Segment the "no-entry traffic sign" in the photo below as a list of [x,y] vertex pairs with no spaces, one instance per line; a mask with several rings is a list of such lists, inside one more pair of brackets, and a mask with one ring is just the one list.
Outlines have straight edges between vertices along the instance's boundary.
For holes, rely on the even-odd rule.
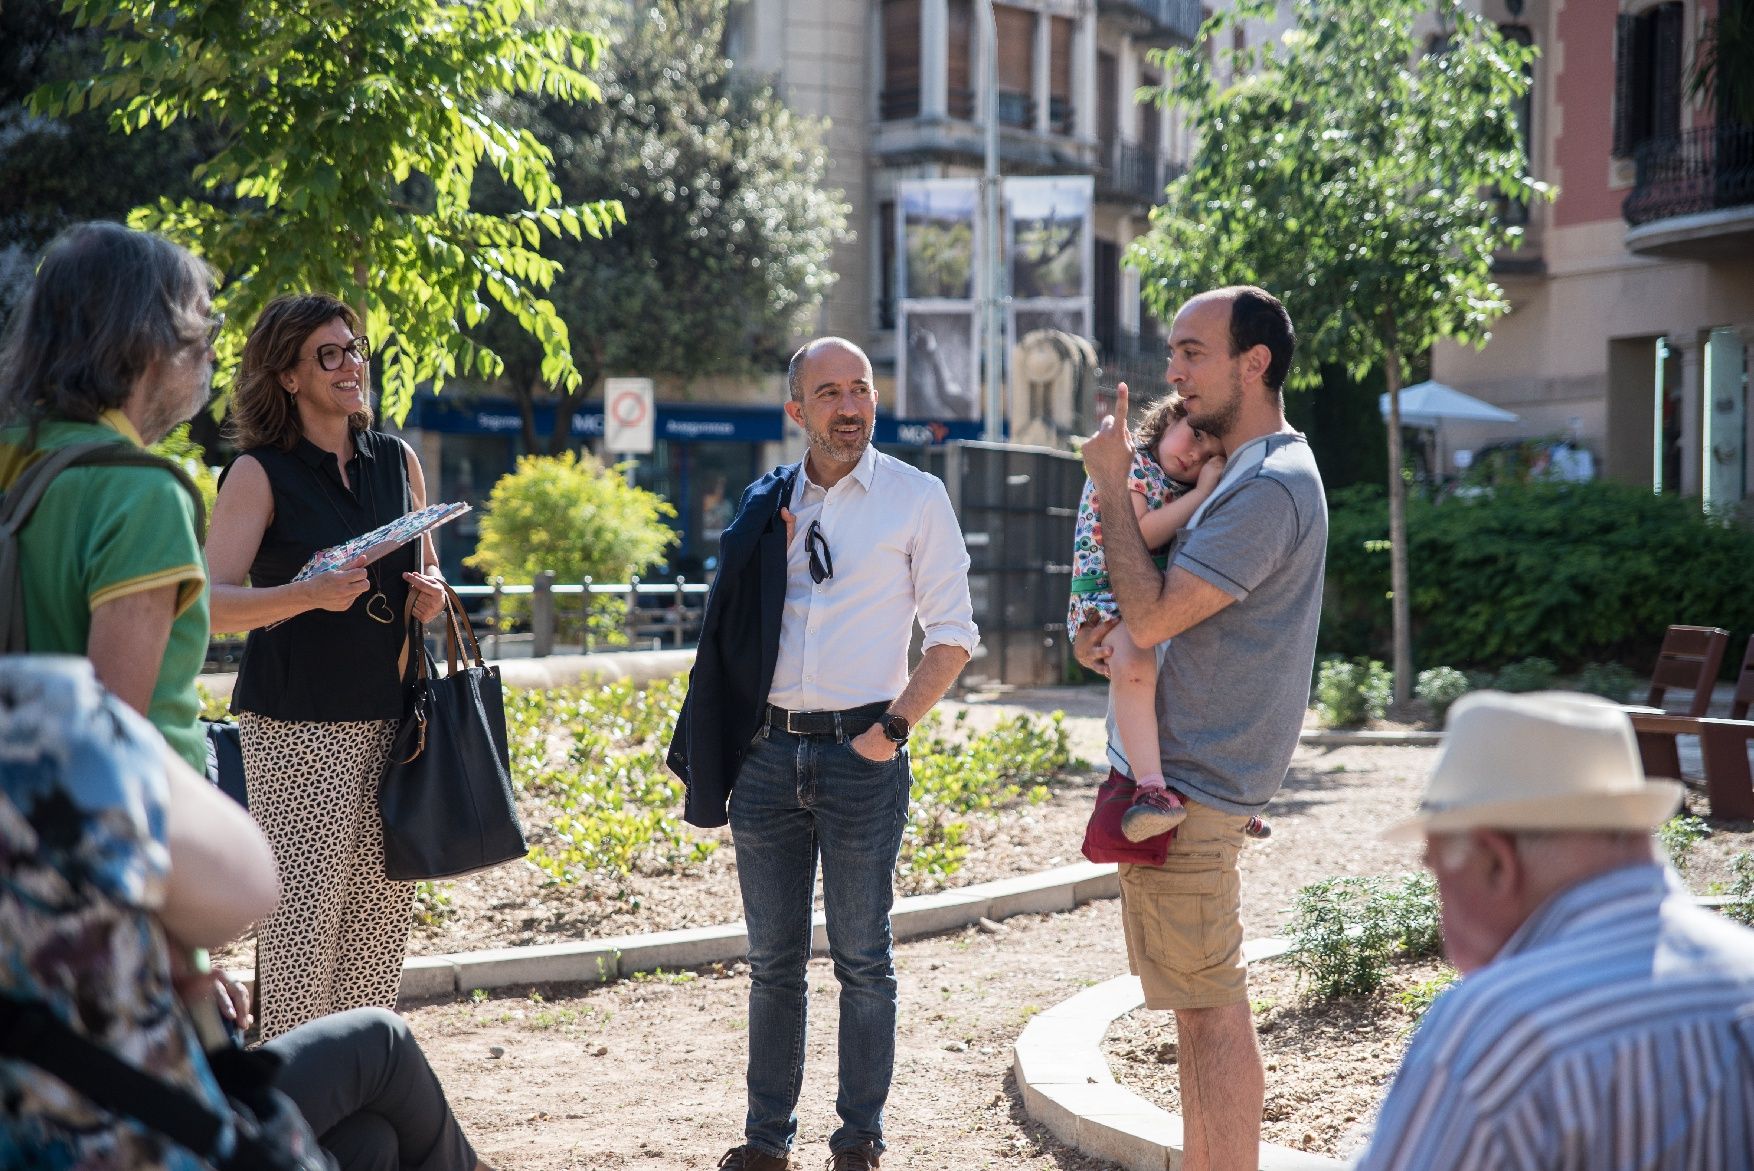
[[654,445],[654,384],[650,378],[610,378],[605,381],[604,450],[612,454],[650,454]]

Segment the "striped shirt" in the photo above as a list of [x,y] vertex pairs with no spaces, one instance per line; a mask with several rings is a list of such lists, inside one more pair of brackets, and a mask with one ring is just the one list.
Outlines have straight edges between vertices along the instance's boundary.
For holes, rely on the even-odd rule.
[[1692,903],[1672,873],[1655,864],[1616,869],[1551,898],[1516,932],[1490,964],[1457,984],[1431,1007],[1385,1100],[1373,1140],[1357,1165],[1358,1171],[1559,1171],[1731,1171],[1754,1168],[1754,933]]

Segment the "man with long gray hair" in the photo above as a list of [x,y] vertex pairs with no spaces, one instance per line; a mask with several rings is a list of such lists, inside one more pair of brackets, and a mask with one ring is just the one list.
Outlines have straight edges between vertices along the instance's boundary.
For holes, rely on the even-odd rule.
[[108,222],[72,226],[48,246],[31,286],[15,307],[0,358],[0,492],[6,495],[0,518],[33,504],[17,533],[18,573],[0,575],[0,633],[10,650],[87,655],[101,683],[152,721],[177,753],[199,771],[207,765],[194,680],[205,657],[209,633],[200,500],[172,465],[153,459],[143,450],[195,415],[208,400],[219,320],[210,316],[215,275],[203,261],[165,239]]

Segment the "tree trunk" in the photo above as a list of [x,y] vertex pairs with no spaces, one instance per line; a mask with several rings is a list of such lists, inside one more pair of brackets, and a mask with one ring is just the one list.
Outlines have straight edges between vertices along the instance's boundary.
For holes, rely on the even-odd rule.
[[514,377],[511,381],[519,405],[525,453],[533,455],[539,452],[538,439],[535,422],[534,409],[537,392],[540,385],[538,381]]
[[1389,513],[1391,565],[1391,598],[1393,638],[1394,703],[1403,709],[1412,697],[1412,663],[1410,641],[1410,594],[1407,549],[1406,508],[1406,483],[1402,471],[1403,455],[1399,396],[1403,375],[1399,350],[1390,345],[1384,356],[1385,378],[1389,404],[1388,433],[1389,465]]
[[579,390],[569,392],[558,389],[555,395],[554,424],[549,438],[548,453],[555,456],[572,448],[571,422],[583,393],[582,385]]

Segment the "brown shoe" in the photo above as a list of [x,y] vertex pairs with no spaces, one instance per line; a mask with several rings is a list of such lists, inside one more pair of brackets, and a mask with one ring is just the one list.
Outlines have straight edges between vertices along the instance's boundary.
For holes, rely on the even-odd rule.
[[717,1166],[718,1171],[788,1171],[790,1158],[772,1156],[750,1145],[742,1145],[728,1150]]
[[875,1144],[867,1141],[859,1146],[832,1153],[828,1165],[828,1171],[878,1171],[880,1160]]

